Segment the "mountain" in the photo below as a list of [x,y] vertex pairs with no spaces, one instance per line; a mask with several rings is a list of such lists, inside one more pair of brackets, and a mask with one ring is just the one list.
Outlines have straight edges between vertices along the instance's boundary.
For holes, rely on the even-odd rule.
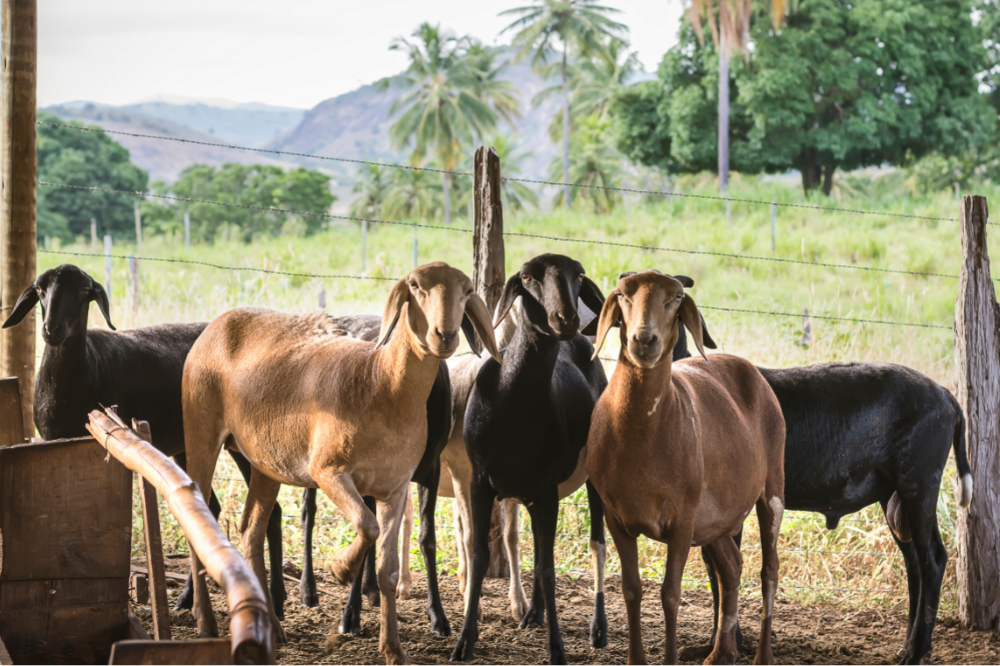
[[[132,162],[149,172],[151,180],[162,180],[172,183],[185,168],[194,164],[220,165],[226,162],[250,164],[272,164],[284,167],[292,166],[290,162],[280,160],[262,153],[137,137],[111,134],[113,138],[130,151]],[[72,103],[41,109],[65,120],[80,121],[87,125],[97,125],[107,130],[154,136],[173,137],[209,143],[225,142],[219,136],[202,132],[185,125],[126,108],[100,105],[93,103]]]

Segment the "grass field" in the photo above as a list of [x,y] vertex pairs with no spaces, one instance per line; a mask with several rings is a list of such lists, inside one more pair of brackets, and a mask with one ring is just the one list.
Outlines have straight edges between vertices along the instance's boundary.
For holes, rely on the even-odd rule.
[[[954,390],[953,318],[958,279],[906,275],[613,246],[606,242],[957,275],[961,257],[957,201],[953,195],[902,196],[880,181],[857,185],[838,200],[804,199],[800,190],[747,178],[735,178],[732,197],[800,204],[816,204],[951,219],[929,220],[785,207],[777,209],[777,249],[772,255],[770,205],[733,203],[730,229],[722,202],[677,196],[647,201],[633,196],[612,215],[599,216],[580,211],[507,215],[504,231],[577,239],[573,242],[512,236],[506,239],[507,274],[529,257],[548,251],[576,256],[606,293],[613,288],[621,271],[651,268],[693,276],[697,285],[690,291],[701,306],[792,313],[789,317],[702,310],[721,351],[741,355],[760,365],[785,367],[832,360],[883,361],[907,364]],[[237,269],[142,261],[139,308],[130,309],[127,260],[113,260],[112,314],[117,326],[126,328],[164,322],[207,320],[231,308],[254,305],[299,312],[316,308],[318,293],[325,289],[327,310],[335,314],[381,311],[392,281],[278,276],[259,273],[260,268],[303,273],[361,275],[361,233],[358,224],[344,222],[314,237],[268,237],[251,243],[223,242],[184,249],[181,238],[148,238],[141,249],[117,242],[114,253],[209,262]],[[847,606],[906,603],[904,566],[879,510],[870,509],[846,519],[831,533],[817,514],[787,513],[782,528],[782,579],[785,593],[803,600],[823,600]],[[400,278],[413,266],[413,227],[378,225],[368,233],[367,277]],[[569,576],[584,572],[589,564],[585,494],[564,501],[557,563]],[[471,269],[471,223],[458,218],[449,230],[416,229],[420,262],[443,260],[467,271]],[[228,459],[220,466],[215,487],[224,500],[223,528],[235,539],[246,488]],[[955,608],[953,462],[939,500],[939,517],[951,558],[942,599],[943,609]],[[319,565],[355,535],[328,501],[322,500],[317,542]],[[103,282],[104,258],[59,254],[103,251],[80,244],[39,254],[39,271],[65,262],[77,264]],[[298,525],[299,489],[284,488],[281,497],[286,523],[286,557],[298,561],[302,550]],[[456,570],[450,499],[438,501],[439,566],[449,574]],[[811,340],[804,345],[802,312],[810,314],[938,325],[946,328],[875,325],[811,319]],[[755,518],[751,515],[745,540],[744,582],[759,585],[759,553]],[[660,577],[666,547],[647,541],[640,550],[645,573]],[[709,181],[692,179],[676,183],[682,194],[714,194]],[[167,550],[186,551],[182,534],[168,517]],[[704,569],[694,556],[688,567],[689,585],[703,585]],[[530,564],[530,540],[525,533],[522,561]],[[141,551],[141,521],[137,518],[134,544]],[[415,540],[410,546],[416,567],[422,564]],[[609,345],[601,355],[613,359],[618,352]],[[90,325],[105,326],[94,309]],[[1000,189],[980,192],[1000,201]],[[613,547],[608,571],[618,571]]]

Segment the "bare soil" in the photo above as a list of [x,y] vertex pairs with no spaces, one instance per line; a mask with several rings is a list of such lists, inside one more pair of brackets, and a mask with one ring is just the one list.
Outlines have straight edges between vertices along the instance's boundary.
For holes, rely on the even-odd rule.
[[[774,653],[777,664],[894,664],[905,637],[906,613],[874,606],[864,609],[819,605],[806,606],[779,596],[776,605]],[[317,572],[318,583],[337,595],[320,594],[321,607],[308,609],[299,604],[298,584],[286,582],[289,598],[283,625],[290,641],[278,647],[278,664],[385,664],[378,650],[379,612],[364,603],[361,637],[339,635],[336,628],[348,588],[336,586],[326,572]],[[558,577],[559,620],[569,663],[626,663],[627,654],[626,614],[618,578],[608,580],[607,611],[609,623],[609,647],[599,650],[589,647],[589,628],[593,599],[590,580]],[[509,611],[506,580],[486,580],[484,598],[484,615],[474,664],[547,664],[547,629],[519,630]],[[397,603],[401,639],[412,663],[448,664],[462,621],[462,600],[454,574],[440,577],[443,601],[454,635],[442,639],[431,633],[425,613],[426,591],[424,575],[415,573],[411,598]],[[1000,662],[1000,634],[962,629],[955,617],[940,617],[934,635],[934,650],[925,663],[940,664],[995,664]],[[679,641],[682,663],[701,663],[707,653],[699,650],[711,636],[711,596],[704,590],[685,590],[679,617]],[[662,662],[664,622],[659,600],[659,585],[652,581],[644,582],[643,616],[644,640],[649,663]],[[752,663],[759,633],[760,598],[742,601],[740,619],[746,636],[740,662]],[[174,640],[196,638],[194,618],[189,611],[171,611]],[[225,601],[220,589],[210,582],[214,606],[222,628],[227,622]],[[168,559],[168,570],[186,574],[187,560]],[[148,607],[133,609],[151,632]],[[171,604],[182,586],[175,581],[168,581]],[[525,589],[530,591],[531,572],[525,574]]]

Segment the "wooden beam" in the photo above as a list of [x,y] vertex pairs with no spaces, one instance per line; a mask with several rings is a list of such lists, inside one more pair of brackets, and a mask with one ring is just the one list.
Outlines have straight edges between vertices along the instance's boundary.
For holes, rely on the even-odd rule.
[[[23,289],[34,282],[36,274],[36,106],[37,18],[36,0],[2,0],[2,45],[0,49],[0,179],[0,304],[9,311]],[[29,436],[34,433],[33,412],[33,397],[35,366],[35,315],[32,309],[20,326],[0,330],[0,377],[16,376],[21,380],[23,429]]]
[[[150,601],[153,619],[153,637],[157,640],[171,640],[170,616],[167,595],[161,532],[158,509],[157,491],[154,485],[144,477],[140,476],[141,498],[144,527],[144,537],[150,595]],[[138,436],[147,442],[152,442],[149,422],[133,420],[133,428]]]
[[23,417],[19,381],[17,377],[0,378],[0,447],[6,447],[25,443]]
[[973,481],[971,505],[966,509],[959,509],[957,519],[959,615],[964,626],[997,631],[1000,614],[1000,447],[997,442],[1000,438],[1000,366],[998,318],[1000,313],[990,269],[987,245],[987,200],[981,196],[963,196],[961,204],[961,239],[963,254],[956,308],[955,343],[957,377],[957,398],[967,418],[966,440]]

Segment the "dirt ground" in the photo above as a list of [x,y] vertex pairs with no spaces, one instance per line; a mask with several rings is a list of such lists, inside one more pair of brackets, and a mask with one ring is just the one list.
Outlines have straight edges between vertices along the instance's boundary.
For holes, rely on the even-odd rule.
[[[906,614],[874,607],[864,610],[815,605],[805,607],[778,596],[774,628],[774,654],[777,664],[894,664],[905,635]],[[385,664],[378,650],[378,610],[364,605],[361,637],[342,636],[335,631],[348,588],[336,586],[326,572],[317,572],[318,583],[337,595],[320,594],[321,606],[307,610],[299,604],[298,584],[286,582],[289,597],[284,624],[290,643],[278,647],[278,664]],[[593,599],[589,580],[558,577],[557,584],[561,627],[569,663],[625,663],[627,655],[626,614],[618,578],[609,578],[607,601],[609,647],[599,650],[589,648],[589,625]],[[506,580],[486,580],[483,619],[474,664],[547,664],[547,629],[519,630],[509,611]],[[412,663],[447,664],[462,623],[462,600],[454,574],[440,577],[443,601],[454,635],[440,639],[430,631],[425,613],[426,591],[423,575],[415,573],[411,599],[398,603],[401,640]],[[925,664],[997,664],[1000,660],[1000,634],[960,629],[956,617],[940,617],[934,635],[934,651]],[[696,654],[710,637],[712,620],[709,594],[701,590],[686,590],[679,616],[679,640],[682,663],[701,663],[706,653]],[[656,582],[646,581],[643,603],[644,639],[649,663],[662,663],[664,624]],[[759,633],[760,601],[752,598],[742,602],[740,618],[746,636],[740,662],[752,663]],[[171,612],[174,639],[196,638],[194,618],[189,611]],[[225,601],[220,589],[210,582],[214,606],[223,629],[226,625]],[[187,560],[168,560],[168,570],[187,573]],[[148,607],[133,609],[151,632]],[[180,582],[168,581],[171,604],[181,588]],[[530,590],[531,574],[525,573],[525,589]]]

